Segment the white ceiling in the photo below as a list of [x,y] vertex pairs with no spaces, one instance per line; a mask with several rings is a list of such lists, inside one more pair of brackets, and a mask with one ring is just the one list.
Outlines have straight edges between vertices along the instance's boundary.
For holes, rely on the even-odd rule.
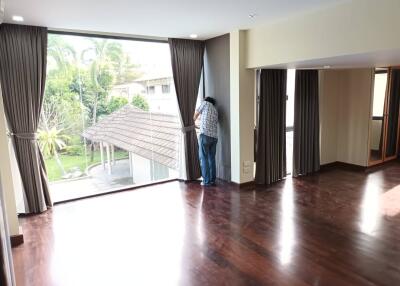
[[377,67],[400,66],[400,50],[396,49],[397,50],[383,50],[369,53],[348,55],[326,58],[306,60],[304,61],[284,64],[271,66],[266,68],[286,68],[309,69],[323,69],[327,67],[331,69],[363,68]]
[[[205,39],[226,33],[236,29],[246,29],[258,24],[270,22],[286,18],[292,15],[337,4],[343,0],[196,0],[79,0],[5,0],[6,4],[5,22],[12,23],[12,15],[24,16],[24,24],[43,26],[55,29],[60,29],[133,35],[139,35],[164,38],[169,37],[187,38],[189,34],[198,34],[200,39]],[[248,14],[257,14],[255,18],[251,19]]]

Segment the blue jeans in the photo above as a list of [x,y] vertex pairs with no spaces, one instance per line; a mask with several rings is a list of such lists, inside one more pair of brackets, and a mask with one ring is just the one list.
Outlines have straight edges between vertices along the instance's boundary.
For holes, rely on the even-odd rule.
[[216,179],[216,163],[215,159],[216,153],[216,147],[218,139],[202,134],[200,134],[199,141],[199,155],[201,167],[201,171],[203,179],[203,182],[205,185],[214,184]]

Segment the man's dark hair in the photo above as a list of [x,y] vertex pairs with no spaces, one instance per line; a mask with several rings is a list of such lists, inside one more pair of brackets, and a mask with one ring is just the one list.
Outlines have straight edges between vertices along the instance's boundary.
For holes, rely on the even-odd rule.
[[214,98],[210,97],[206,97],[205,99],[204,97],[204,101],[206,101],[214,105],[216,104],[216,100]]

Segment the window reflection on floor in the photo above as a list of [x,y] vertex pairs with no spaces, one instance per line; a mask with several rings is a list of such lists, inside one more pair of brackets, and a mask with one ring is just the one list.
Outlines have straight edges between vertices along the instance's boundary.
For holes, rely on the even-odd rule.
[[400,185],[399,185],[395,187],[386,192],[380,196],[381,206],[381,210],[382,214],[391,217],[393,217],[399,214],[400,214]]

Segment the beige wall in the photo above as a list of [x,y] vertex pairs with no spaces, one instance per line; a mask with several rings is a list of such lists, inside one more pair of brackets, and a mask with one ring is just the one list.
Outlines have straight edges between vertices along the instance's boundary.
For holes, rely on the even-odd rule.
[[4,112],[3,102],[1,94],[1,87],[0,90],[0,159],[0,167],[2,190],[3,188],[6,208],[7,217],[11,235],[16,235],[20,233],[19,224],[17,214],[16,201],[14,192],[17,188],[22,186],[18,184],[18,178],[16,178],[16,170],[12,160],[12,154],[10,148],[10,144],[9,139],[7,135],[7,127],[6,120]]
[[400,0],[355,0],[345,2],[336,6],[315,11],[287,19],[282,21],[248,30],[248,40],[246,50],[247,67],[252,68],[315,59],[396,49],[400,49],[400,26],[398,22],[398,14],[400,10]]
[[246,69],[245,60],[246,31],[235,31],[230,33],[230,90],[231,136],[231,180],[236,183],[242,183],[254,180],[254,154],[253,150],[254,142],[253,132],[254,126],[254,89],[255,71]]
[[337,161],[337,130],[339,96],[345,92],[343,81],[344,79],[341,72],[332,70],[333,71],[321,71],[320,74],[320,137],[321,139],[320,144],[321,164],[327,164]]
[[368,166],[368,150],[369,128],[370,118],[373,69],[351,69],[353,70],[325,71],[321,72],[320,116],[321,132],[321,164],[325,164],[338,161],[363,166]]

